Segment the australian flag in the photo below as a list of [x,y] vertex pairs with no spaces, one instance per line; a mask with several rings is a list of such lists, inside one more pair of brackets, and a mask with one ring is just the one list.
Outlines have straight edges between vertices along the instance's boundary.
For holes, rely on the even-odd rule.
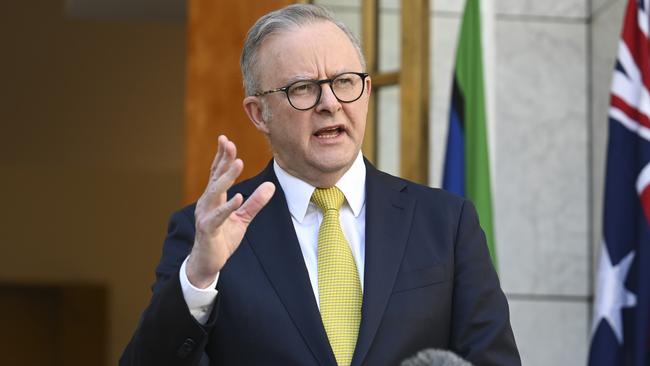
[[602,247],[595,296],[591,345],[589,355],[589,365],[628,366],[650,366],[650,92],[650,83],[649,0],[629,0],[627,7],[612,83],[609,116],[609,137],[606,175]]

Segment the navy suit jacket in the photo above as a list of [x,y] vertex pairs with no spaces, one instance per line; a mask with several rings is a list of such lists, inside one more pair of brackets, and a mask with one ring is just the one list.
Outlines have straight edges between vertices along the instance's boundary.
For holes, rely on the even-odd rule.
[[[397,365],[404,359],[425,348],[449,349],[477,365],[521,365],[510,324],[508,305],[489,257],[485,239],[472,204],[451,194],[403,180],[381,172],[367,162],[366,196],[365,278],[360,329],[352,365]],[[261,174],[234,186],[229,192],[231,196],[238,192],[247,198],[263,181],[272,181],[276,187],[275,195],[251,223],[241,244],[220,273],[217,299],[207,324],[201,326],[190,314],[183,297],[178,274],[181,263],[190,252],[194,238],[194,204],[172,215],[159,266],[151,302],[143,314],[137,330],[122,357],[119,365],[199,365],[204,351],[211,365],[335,365],[335,358],[329,345],[283,192],[270,163]]]

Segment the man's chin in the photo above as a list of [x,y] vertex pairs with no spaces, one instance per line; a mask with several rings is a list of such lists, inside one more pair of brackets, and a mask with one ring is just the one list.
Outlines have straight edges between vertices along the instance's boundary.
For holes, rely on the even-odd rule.
[[331,157],[323,159],[319,159],[313,162],[312,166],[319,172],[323,174],[330,174],[343,173],[348,170],[354,161],[355,156],[335,157]]

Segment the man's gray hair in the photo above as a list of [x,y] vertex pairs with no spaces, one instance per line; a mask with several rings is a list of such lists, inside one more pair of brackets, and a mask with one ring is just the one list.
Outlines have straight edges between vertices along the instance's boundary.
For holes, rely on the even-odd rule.
[[[240,60],[241,69],[244,82],[245,93],[250,96],[260,91],[258,82],[259,78],[258,71],[259,62],[258,57],[258,50],[260,46],[266,38],[272,35],[297,29],[301,26],[322,21],[328,21],[333,23],[345,33],[357,51],[364,72],[365,70],[365,62],[359,41],[346,25],[341,22],[336,20],[331,12],[326,8],[318,5],[306,4],[294,4],[267,14],[260,18],[249,31],[246,37]],[[333,53],[338,50],[332,50]]]

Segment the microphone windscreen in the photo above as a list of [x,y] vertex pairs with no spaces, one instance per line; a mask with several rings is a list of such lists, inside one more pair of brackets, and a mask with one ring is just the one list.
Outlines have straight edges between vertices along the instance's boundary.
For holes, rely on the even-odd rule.
[[471,364],[450,351],[433,349],[426,349],[419,352],[414,356],[402,362],[400,366],[472,366]]

